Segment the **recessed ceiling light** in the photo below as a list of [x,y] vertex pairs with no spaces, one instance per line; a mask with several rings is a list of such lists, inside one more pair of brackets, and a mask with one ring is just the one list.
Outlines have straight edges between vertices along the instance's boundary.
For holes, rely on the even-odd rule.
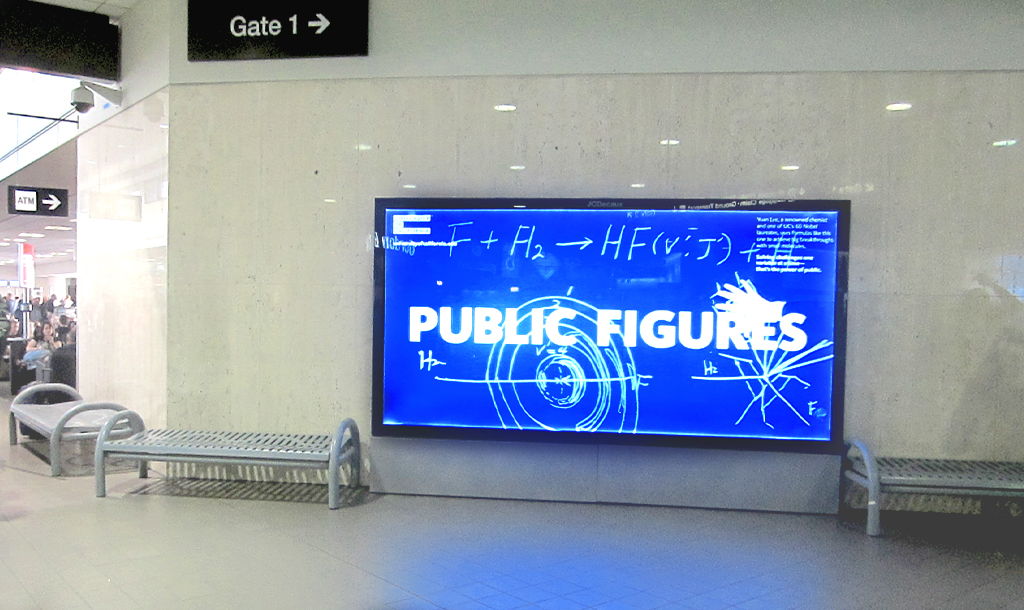
[[336,203],[336,201],[335,199],[327,198],[329,199],[324,199],[324,202],[327,203]]
[[643,183],[635,183],[630,185],[632,189],[633,188],[644,188],[646,185]]
[[514,205],[514,208],[526,208],[526,206],[524,205]]
[[1008,140],[1002,140],[993,142],[991,146],[998,147],[1006,147],[1016,145],[1018,140],[1010,139]]
[[8,242],[0,242],[0,247],[7,246],[9,246],[12,245]]
[[74,230],[70,227],[53,225],[49,225],[44,227],[45,230],[68,231]]
[[660,141],[660,144],[666,146],[675,146],[680,144],[680,141],[676,139],[664,139]]
[[163,123],[159,125],[160,128],[165,129],[169,129],[169,124]]
[[519,171],[524,170],[527,168],[525,166],[521,165],[512,165],[511,167],[510,165],[510,170]]
[[783,165],[780,169],[784,171],[795,171],[801,168],[797,165]]
[[886,106],[885,109],[889,111],[903,111],[908,110],[912,108],[912,104],[905,102],[901,102],[897,103],[893,103]]
[[511,112],[516,110],[518,108],[514,105],[510,104],[499,104],[494,106],[494,110],[501,112]]
[[61,253],[56,253],[57,256],[66,256],[69,254],[66,252],[59,252]]
[[512,292],[519,292],[519,287],[516,287],[514,286],[510,288],[511,293]]
[[403,188],[408,189],[413,189],[417,188],[417,185],[413,184],[407,184],[403,185]]
[[21,243],[28,241],[26,239],[16,238],[15,238],[10,241]]
[[22,232],[23,233],[19,233],[19,237],[40,238],[42,238],[46,236],[43,234],[38,233]]
[[358,143],[355,149],[358,151],[365,151],[372,150],[373,147],[371,145],[365,144],[360,143],[359,145]]

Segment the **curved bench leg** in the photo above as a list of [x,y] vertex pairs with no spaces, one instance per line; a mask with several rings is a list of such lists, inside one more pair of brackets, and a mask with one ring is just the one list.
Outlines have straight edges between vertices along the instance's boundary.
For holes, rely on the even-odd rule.
[[359,488],[361,481],[361,456],[358,449],[350,459],[351,473],[349,484],[350,487],[355,488]]
[[17,422],[15,417],[13,413],[9,413],[9,441],[12,446],[18,444],[17,433]]
[[332,449],[328,464],[329,509],[336,509],[340,508],[340,461],[338,452]]
[[869,449],[865,443],[857,440],[850,440],[851,451],[855,450],[860,452],[864,461],[866,472],[868,498],[867,507],[867,516],[866,533],[870,536],[877,536],[881,535],[880,518],[881,479],[877,462],[874,455]]
[[101,498],[106,496],[105,476],[105,469],[104,452],[98,443],[95,453],[94,465],[96,489],[96,496]]
[[867,509],[867,516],[866,533],[870,536],[881,536],[880,515],[880,505],[877,497],[874,497],[869,493]]
[[60,476],[61,472],[61,447],[60,443],[61,439],[59,430],[55,430],[49,439],[50,449],[51,476],[56,477]]
[[148,478],[148,460],[139,460],[139,478],[143,479]]

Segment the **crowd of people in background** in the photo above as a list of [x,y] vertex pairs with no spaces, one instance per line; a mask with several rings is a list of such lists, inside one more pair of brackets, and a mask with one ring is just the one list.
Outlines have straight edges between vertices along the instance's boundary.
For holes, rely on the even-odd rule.
[[[9,294],[0,296],[0,326],[6,326],[6,331],[1,334],[8,346],[5,350],[4,356],[12,370],[19,365],[31,369],[40,367],[59,369],[61,361],[70,360],[72,368],[75,358],[76,323],[74,318],[75,304],[71,297],[60,299],[54,293],[48,300],[36,297],[26,304],[20,298]],[[23,356],[13,359],[9,340],[27,340]],[[27,318],[27,329],[22,328],[22,321]]]
[[[70,295],[60,300],[55,293],[47,299],[36,297],[32,298],[27,304],[31,322],[40,323],[56,315],[66,315],[68,311],[75,307],[74,301]],[[22,297],[8,293],[0,296],[0,311],[4,311],[13,316],[19,311],[24,309]]]

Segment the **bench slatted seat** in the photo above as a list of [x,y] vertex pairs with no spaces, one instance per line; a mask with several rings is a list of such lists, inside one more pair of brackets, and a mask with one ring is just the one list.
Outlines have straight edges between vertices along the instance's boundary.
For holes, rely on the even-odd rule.
[[[359,432],[353,419],[345,419],[333,435],[307,435],[268,433],[199,431],[166,429],[146,429],[138,413],[126,411],[117,415],[104,426],[96,445],[96,497],[105,497],[105,457],[140,460],[140,478],[148,477],[148,461],[181,462],[273,466],[323,469],[328,471],[329,493],[329,508],[335,509],[340,507],[340,468],[348,463],[351,474],[348,482],[351,487],[358,487],[360,471]],[[127,438],[107,438],[107,428],[114,430],[119,422],[127,422],[134,434]]]
[[111,449],[126,453],[146,454],[151,451],[161,452],[175,450],[185,454],[201,455],[212,458],[248,457],[252,455],[267,456],[280,455],[282,459],[295,460],[324,461],[329,456],[332,436],[294,436],[283,434],[245,433],[214,433],[183,430],[146,430],[140,436],[131,438],[131,442],[112,441],[108,444]]
[[868,492],[868,514],[867,533],[872,536],[880,536],[880,493],[909,493],[1015,497],[1024,497],[1024,464],[1015,462],[939,459],[876,457],[862,441],[851,441],[844,473],[845,478],[866,488]]

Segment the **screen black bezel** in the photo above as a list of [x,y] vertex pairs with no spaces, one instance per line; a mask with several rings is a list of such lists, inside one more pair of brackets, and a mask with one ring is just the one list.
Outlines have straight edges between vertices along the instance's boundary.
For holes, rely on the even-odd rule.
[[[849,251],[850,200],[682,199],[499,198],[468,198],[411,197],[407,198],[379,198],[375,199],[374,302],[372,385],[372,436],[458,440],[631,445],[833,454],[843,454],[848,271]],[[676,435],[557,432],[548,431],[385,424],[383,420],[384,308],[386,274],[385,249],[379,246],[379,237],[386,235],[385,212],[390,209],[562,209],[569,210],[592,209],[680,210],[691,209],[717,210],[722,212],[763,210],[794,211],[838,211],[835,314],[834,319],[832,418],[831,438],[827,440],[754,439],[750,438]]]

